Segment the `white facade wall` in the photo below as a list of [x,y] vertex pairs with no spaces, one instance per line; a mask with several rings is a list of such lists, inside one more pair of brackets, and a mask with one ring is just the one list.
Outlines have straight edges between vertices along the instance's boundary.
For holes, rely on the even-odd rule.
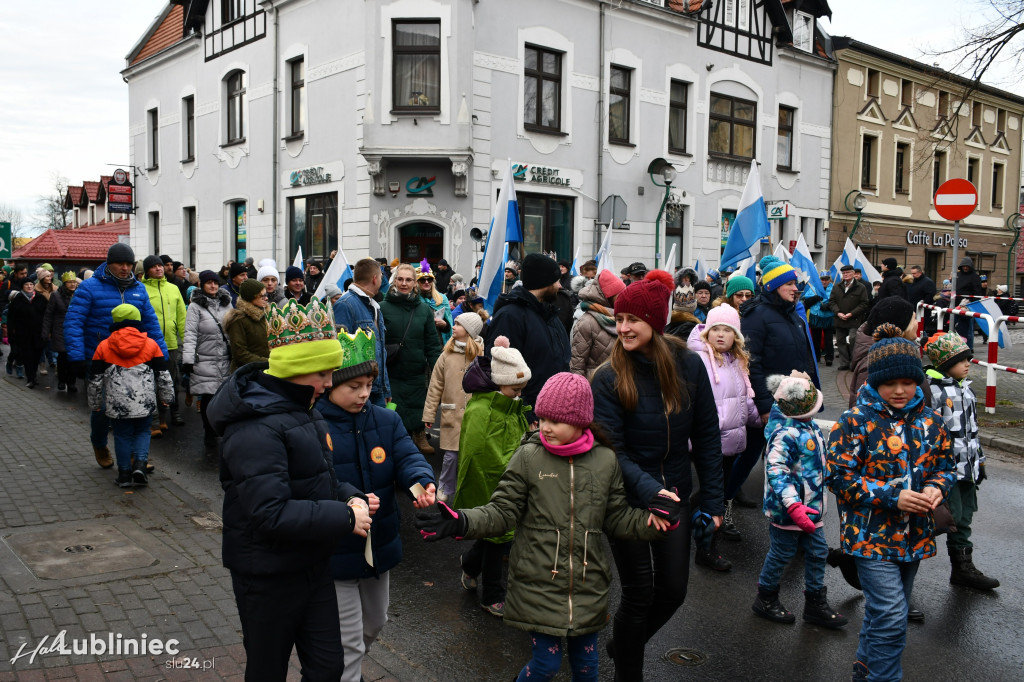
[[[132,219],[131,241],[139,255],[157,251],[181,258],[188,246],[182,218],[186,206],[197,209],[197,268],[214,269],[235,256],[233,202],[247,202],[247,255],[275,258],[282,268],[295,256],[290,237],[289,199],[320,192],[336,195],[339,244],[350,262],[365,256],[408,259],[402,251],[402,226],[429,223],[443,230],[442,255],[468,279],[482,247],[468,236],[472,227],[487,231],[492,206],[509,158],[517,164],[558,169],[569,185],[517,183],[518,193],[572,199],[570,252],[556,254],[570,261],[579,246],[582,261],[597,251],[599,199],[615,194],[627,201],[629,228],[613,233],[613,255],[619,268],[639,259],[652,267],[655,259],[655,224],[664,190],[652,184],[646,171],[651,160],[664,156],[678,169],[672,200],[684,206],[681,263],[719,262],[722,211],[736,210],[749,164],[708,157],[708,101],[711,91],[757,101],[756,154],[766,201],[786,200],[791,217],[775,226],[774,242],[795,240],[801,228],[812,250],[825,244],[831,155],[832,63],[789,48],[776,48],[771,67],[697,46],[695,20],[643,3],[627,3],[606,14],[604,69],[599,49],[599,3],[580,0],[521,0],[515,4],[424,0],[345,2],[279,0],[275,57],[274,13],[268,10],[266,37],[206,62],[201,37],[189,39],[124,71],[130,85],[131,157],[141,172],[136,179],[138,212]],[[441,106],[438,114],[394,114],[391,110],[391,20],[417,17],[441,19]],[[562,52],[561,135],[528,132],[523,125],[523,52],[527,42]],[[602,143],[600,124],[609,101],[598,93],[612,63],[633,69],[630,146]],[[672,78],[689,82],[687,155],[668,154],[668,85]],[[245,143],[226,146],[226,76],[235,69],[246,71]],[[288,61],[301,55],[306,60],[304,137],[290,141]],[[797,109],[794,173],[776,170],[776,124],[779,104]],[[196,160],[184,163],[182,97],[195,96]],[[159,168],[149,171],[148,110],[159,108]],[[312,167],[331,173],[330,181],[310,186],[292,186],[291,172]],[[407,183],[418,177],[434,177],[433,197],[408,196]],[[159,213],[159,244],[154,246],[149,214]],[[667,254],[664,219],[658,236],[662,265]],[[274,63],[278,66],[277,96],[274,87]],[[387,188],[397,181],[397,197]],[[279,125],[274,130],[275,98]]]

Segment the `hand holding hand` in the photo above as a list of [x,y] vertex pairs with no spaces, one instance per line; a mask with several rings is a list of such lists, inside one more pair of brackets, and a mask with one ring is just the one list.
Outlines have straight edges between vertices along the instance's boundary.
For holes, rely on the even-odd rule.
[[431,483],[426,486],[424,494],[421,495],[416,498],[413,503],[414,507],[418,509],[425,509],[436,503],[436,498],[435,497],[436,489],[435,484]]
[[373,493],[367,493],[368,510],[370,515],[372,516],[376,513],[380,506],[380,498]]
[[465,535],[468,524],[464,514],[452,509],[443,502],[437,502],[434,506],[416,513],[414,524],[426,541],[430,542],[453,536],[459,539]]
[[919,493],[909,489],[905,489],[900,492],[897,503],[897,508],[903,511],[918,514],[925,514],[931,511],[933,508],[931,499],[925,493]]
[[664,532],[672,529],[668,521],[661,518],[652,513],[650,513],[646,524],[648,527],[653,525],[658,531]]
[[656,494],[649,505],[648,509],[652,515],[666,522],[670,529],[678,525],[681,512],[680,507],[680,502],[677,494],[673,491],[669,491],[663,489]]
[[424,426],[426,430],[429,430],[433,428],[433,423],[431,422],[424,422]]
[[818,515],[819,512],[800,502],[797,502],[787,507],[787,512],[799,528],[803,531],[809,533],[814,533],[816,529],[815,523],[809,517],[809,515]]
[[352,511],[353,517],[353,525],[352,532],[357,535],[366,538],[372,522],[367,506],[362,500],[358,500],[358,504],[349,501],[349,506]]
[[933,486],[925,486],[921,493],[926,496],[931,501],[931,510],[933,510],[941,504],[943,497],[941,490]]

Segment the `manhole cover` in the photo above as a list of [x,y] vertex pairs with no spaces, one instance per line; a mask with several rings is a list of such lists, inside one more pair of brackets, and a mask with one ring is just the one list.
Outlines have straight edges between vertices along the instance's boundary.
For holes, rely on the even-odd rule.
[[77,525],[68,527],[58,527],[6,536],[6,543],[37,578],[48,580],[61,580],[147,567],[157,563],[157,559],[116,528],[109,525]]
[[690,667],[694,667],[702,665],[707,662],[707,656],[701,652],[694,649],[686,648],[674,648],[665,653],[665,657],[668,661],[677,665]]

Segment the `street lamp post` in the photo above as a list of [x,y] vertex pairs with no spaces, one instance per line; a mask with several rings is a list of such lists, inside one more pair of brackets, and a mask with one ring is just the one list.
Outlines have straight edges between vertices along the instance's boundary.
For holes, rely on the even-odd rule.
[[1007,228],[1014,232],[1014,238],[1008,250],[1007,277],[1006,283],[1009,296],[1013,296],[1015,289],[1013,275],[1014,257],[1015,251],[1021,232],[1021,228],[1024,227],[1024,217],[1019,213],[1013,213],[1006,221]]
[[[848,193],[844,199],[844,206],[848,212],[856,211],[857,217],[855,223],[848,237],[852,241],[855,234],[860,225],[862,217],[862,213],[867,204],[867,198],[865,194],[858,190],[853,190]],[[851,196],[853,196],[852,203],[853,205],[852,210],[850,204]]]
[[[671,185],[678,174],[673,165],[664,159],[659,157],[650,162],[647,171],[653,184],[660,187],[664,187],[665,191],[660,205],[655,228],[655,259],[654,266],[656,270],[659,266],[660,252],[660,224],[670,195]],[[655,178],[655,174],[661,175],[663,182],[659,183]]]

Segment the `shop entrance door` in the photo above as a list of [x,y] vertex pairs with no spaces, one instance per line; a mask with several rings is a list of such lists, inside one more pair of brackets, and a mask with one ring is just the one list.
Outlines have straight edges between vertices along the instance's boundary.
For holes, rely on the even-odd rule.
[[418,264],[423,258],[427,259],[432,269],[443,256],[443,229],[435,224],[426,222],[416,222],[400,226],[400,260],[404,263]]
[[951,273],[943,273],[944,251],[926,250],[925,274],[937,284],[939,289],[941,289],[942,280],[947,278]]

